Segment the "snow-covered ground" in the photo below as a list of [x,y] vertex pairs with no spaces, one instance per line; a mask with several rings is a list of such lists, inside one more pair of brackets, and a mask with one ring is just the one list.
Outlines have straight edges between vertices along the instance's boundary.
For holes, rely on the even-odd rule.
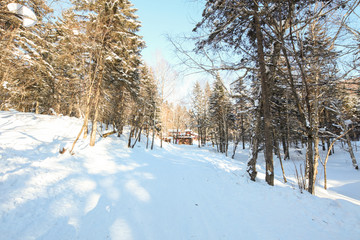
[[246,172],[248,150],[239,150],[234,161],[218,153],[211,149],[165,144],[162,150],[157,145],[153,151],[145,149],[145,138],[131,150],[127,148],[126,134],[119,139],[114,135],[98,140],[95,147],[88,147],[88,140],[80,140],[75,149],[75,155],[59,154],[59,148],[69,147],[80,129],[81,120],[73,118],[37,115],[36,114],[13,112],[0,112],[0,240],[55,239],[113,240],[146,239],[162,240],[193,239],[209,240],[230,239],[360,239],[360,172],[353,169],[348,154],[337,146],[335,155],[331,156],[328,165],[328,190],[322,190],[323,178],[322,168],[320,166],[317,191],[319,197],[299,192],[294,175],[294,166],[302,162],[303,154],[292,151],[293,160],[284,162],[286,172],[290,182],[283,185],[280,167],[276,158],[276,187],[268,186],[264,181],[264,166],[260,156],[258,168],[260,172],[256,183],[250,181]]

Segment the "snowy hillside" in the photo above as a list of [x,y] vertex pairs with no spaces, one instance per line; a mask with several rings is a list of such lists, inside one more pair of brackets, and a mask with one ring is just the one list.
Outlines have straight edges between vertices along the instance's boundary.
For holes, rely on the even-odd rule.
[[[280,170],[277,165],[276,187],[270,187],[263,180],[263,166],[259,163],[260,172],[256,183],[250,181],[246,172],[246,165],[248,152],[239,150],[234,161],[209,149],[199,149],[195,146],[181,146],[166,144],[162,150],[157,145],[154,151],[145,149],[143,142],[131,149],[127,148],[126,134],[119,139],[114,135],[104,139],[99,139],[95,147],[88,147],[88,141],[79,141],[75,149],[75,155],[59,154],[60,147],[69,147],[80,129],[81,120],[67,117],[46,116],[15,112],[0,112],[0,240],[60,239],[107,240],[153,239],[158,240],[197,239],[201,240],[236,239],[360,239],[360,172],[353,169],[347,153],[339,148],[329,161],[328,168],[328,191],[322,190],[322,168],[319,166],[318,197],[300,193],[294,181],[294,161],[285,161],[285,169],[291,183],[283,184]],[[293,154],[295,159],[302,156]]]

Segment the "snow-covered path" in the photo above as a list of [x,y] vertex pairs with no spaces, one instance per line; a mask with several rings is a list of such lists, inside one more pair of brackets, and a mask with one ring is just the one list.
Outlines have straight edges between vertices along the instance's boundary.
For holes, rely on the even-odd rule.
[[[80,141],[73,156],[67,153],[61,155],[57,152],[62,146],[68,147],[80,128],[81,121],[73,118],[45,116],[13,112],[0,112],[0,240],[53,239],[137,239],[172,240],[183,239],[360,239],[360,206],[349,202],[314,197],[306,193],[301,195],[298,190],[277,181],[275,187],[270,187],[261,180],[256,183],[251,182],[245,173],[247,153],[239,153],[236,161],[207,149],[199,149],[195,146],[177,146],[166,144],[163,149],[147,150],[144,145],[144,140],[133,149],[128,149],[125,135],[120,139],[114,136],[99,140],[94,148],[87,147],[87,141]],[[359,191],[350,197],[357,197]]]

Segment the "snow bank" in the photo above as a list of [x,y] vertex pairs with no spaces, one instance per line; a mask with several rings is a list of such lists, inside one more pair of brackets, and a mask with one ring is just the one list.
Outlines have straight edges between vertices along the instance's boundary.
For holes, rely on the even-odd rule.
[[[195,146],[176,146],[164,143],[164,149],[156,147],[154,151],[146,150],[141,142],[132,149],[127,148],[126,135],[118,139],[114,134],[105,139],[98,139],[95,147],[89,147],[86,141],[80,140],[75,150],[75,155],[57,153],[60,148],[70,146],[81,126],[81,121],[74,118],[37,115],[28,113],[10,112],[0,112],[0,239],[105,239],[119,240],[142,239],[166,240],[187,239],[344,239],[360,239],[360,206],[348,201],[318,198],[306,193],[302,194],[293,186],[283,184],[277,179],[275,188],[268,186],[260,179],[256,184],[250,181],[245,171],[248,152],[240,150],[235,161],[208,149],[199,149]],[[329,184],[337,182],[340,187],[348,184],[340,179],[329,179]],[[349,197],[353,199],[358,197],[359,188],[350,190],[357,193]],[[259,178],[263,176],[261,164]]]

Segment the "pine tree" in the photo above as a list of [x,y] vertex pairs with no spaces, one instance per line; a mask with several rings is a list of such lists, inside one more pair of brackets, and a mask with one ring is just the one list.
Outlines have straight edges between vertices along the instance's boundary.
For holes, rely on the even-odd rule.
[[239,131],[239,134],[236,134],[234,155],[235,153],[237,144],[239,143],[241,137],[242,144],[242,148],[245,149],[245,140],[247,136],[246,137],[247,134],[246,129],[248,129],[247,124],[247,120],[250,110],[250,103],[249,105],[250,98],[250,94],[247,89],[244,81],[244,77],[240,77],[238,80],[233,83],[233,97],[235,101],[235,105],[234,106],[236,110],[235,111],[235,128],[234,126],[235,131]]
[[203,90],[200,85],[199,82],[196,82],[193,89],[192,94],[192,103],[191,101],[192,109],[192,117],[196,123],[195,126],[197,128],[198,138],[198,147],[200,147],[204,138],[205,133],[206,115],[204,114],[207,109],[206,110],[205,96]]
[[54,79],[55,83],[54,96],[55,104],[53,107],[56,113],[79,117],[85,116],[87,97],[86,99],[88,86],[87,83],[87,73],[89,68],[89,64],[87,58],[90,49],[84,29],[85,29],[84,21],[78,18],[76,14],[71,10],[63,12],[62,17],[54,24],[52,36],[53,36],[53,43],[56,47],[55,51],[52,54],[52,66],[54,69]]
[[218,73],[212,89],[212,93],[209,100],[209,105],[211,121],[211,126],[212,126],[219,152],[227,154],[229,141],[229,132],[234,120],[233,107],[231,103],[228,94]]
[[[261,83],[261,100],[263,105],[262,110],[264,125],[265,149],[266,171],[266,180],[270,185],[274,185],[274,176],[272,151],[273,151],[270,98],[272,85],[265,57],[267,46],[265,41],[264,24],[263,18],[267,17],[271,10],[272,5],[277,4],[266,1],[253,1],[249,0],[237,1],[231,1],[221,0],[219,1],[207,1],[203,13],[203,19],[197,25],[193,31],[197,31],[201,28],[209,31],[208,37],[197,42],[197,50],[200,51],[206,46],[210,46],[215,49],[225,50],[229,48],[235,53],[240,54],[247,51],[258,67],[258,78]],[[280,54],[278,46],[272,55],[276,57]],[[234,63],[234,67],[242,66],[244,63]],[[246,56],[242,62],[247,62]],[[224,47],[221,43],[225,43]]]
[[144,124],[147,129],[147,137],[151,129],[152,132],[152,138],[151,149],[153,149],[154,139],[156,132],[161,132],[160,111],[160,99],[158,93],[157,87],[155,83],[154,76],[151,70],[145,65],[142,69],[142,75],[141,88],[140,95],[142,99],[142,102],[140,106],[143,106],[144,116]]
[[1,52],[0,63],[1,69],[0,71],[1,83],[6,83],[7,89],[0,89],[7,97],[6,102],[12,107],[24,111],[34,111],[38,113],[41,105],[43,108],[43,112],[49,110],[48,98],[52,85],[52,78],[53,70],[50,64],[50,58],[51,44],[46,37],[49,29],[48,24],[41,20],[52,11],[47,5],[46,1],[40,0],[32,0],[30,1],[18,1],[18,3],[31,9],[36,15],[38,22],[35,26],[29,27],[22,26],[22,22],[14,15],[10,14],[6,8],[8,1],[3,1],[1,5],[2,11],[6,16],[0,14],[0,22],[4,21],[0,26],[2,32],[1,37],[5,37],[0,42],[0,54]]
[[[144,45],[143,40],[135,33],[139,30],[140,24],[136,19],[135,10],[130,1],[100,0],[91,2],[78,0],[80,1],[75,1],[76,6],[76,10],[88,12],[88,14],[83,18],[87,19],[86,32],[91,47],[88,60],[89,68],[88,76],[84,76],[88,79],[88,99],[90,99],[87,104],[86,116],[91,113],[92,123],[92,127],[90,139],[90,145],[94,146],[97,127],[97,121],[101,119],[103,112],[101,109],[106,109],[105,105],[109,102],[120,100],[118,97],[125,89],[134,99],[139,91],[139,85],[140,81],[138,67],[141,62],[140,57],[140,52]],[[87,124],[87,117],[85,117],[83,129]],[[105,92],[112,92],[112,94],[105,96]]]
[[[331,94],[331,87],[334,83],[333,82],[336,78],[336,64],[333,63],[336,58],[336,53],[333,49],[333,39],[328,37],[325,26],[326,20],[326,16],[322,16],[321,11],[328,5],[319,3],[311,6],[311,10],[307,10],[305,14],[300,15],[308,18],[311,12],[311,19],[307,21],[307,25],[303,27],[303,31],[298,31],[289,37],[289,47],[284,46],[282,50],[287,67],[288,80],[291,92],[291,97],[295,104],[297,112],[297,117],[306,138],[307,147],[306,150],[306,168],[305,177],[309,180],[307,190],[314,195],[315,189],[315,184],[317,173],[317,168],[319,157],[319,138],[320,116],[322,105],[325,101],[324,97],[328,98]],[[290,65],[290,59],[294,61],[295,65]],[[292,27],[291,30],[296,29]]]

